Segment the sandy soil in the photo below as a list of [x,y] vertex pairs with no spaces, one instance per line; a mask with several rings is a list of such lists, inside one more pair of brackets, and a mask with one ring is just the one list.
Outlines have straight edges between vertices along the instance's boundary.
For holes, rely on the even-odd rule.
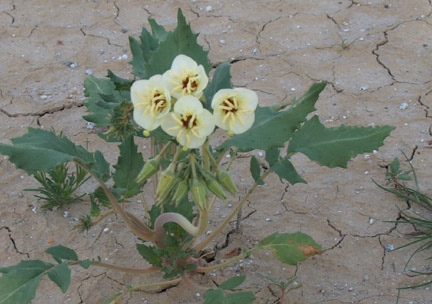
[[[399,232],[410,231],[410,227],[394,226],[400,209],[407,208],[406,203],[378,189],[371,180],[383,181],[386,165],[403,151],[412,158],[424,190],[431,193],[431,174],[432,40],[431,0],[353,1],[344,0],[230,1],[203,1],[1,0],[0,5],[0,125],[1,143],[25,133],[28,126],[60,130],[76,142],[104,152],[110,162],[117,158],[117,149],[99,139],[82,118],[84,114],[82,84],[87,72],[101,78],[108,68],[125,77],[130,77],[128,35],[137,36],[149,16],[171,29],[175,26],[177,6],[181,8],[195,31],[201,33],[199,40],[210,52],[210,59],[216,64],[231,59],[233,85],[257,90],[262,105],[269,105],[301,95],[314,81],[327,80],[329,84],[318,103],[319,115],[327,126],[346,124],[358,125],[389,124],[397,127],[378,152],[359,156],[350,162],[348,170],[323,168],[298,155],[294,160],[299,172],[309,183],[290,186],[271,175],[266,186],[259,188],[243,211],[243,234],[230,232],[235,222],[211,246],[221,246],[228,239],[227,246],[216,253],[221,257],[238,247],[248,247],[274,231],[289,232],[302,231],[311,235],[323,245],[323,253],[294,267],[282,265],[265,252],[259,252],[251,258],[211,275],[211,279],[220,282],[236,273],[248,274],[243,288],[256,292],[257,303],[278,303],[279,290],[256,273],[262,273],[280,280],[296,275],[302,287],[290,293],[286,303],[395,303],[397,287],[423,282],[418,278],[409,277],[403,268],[413,248],[397,251],[388,250],[408,242]],[[22,189],[37,186],[34,180],[2,157],[0,161],[0,266],[12,265],[23,259],[49,258],[42,252],[49,246],[48,240],[74,248],[81,257],[100,257],[105,261],[123,265],[146,265],[134,248],[135,239],[119,219],[113,217],[83,235],[71,230],[78,217],[87,211],[87,205],[74,205],[65,210],[43,211],[34,196]],[[127,284],[141,284],[158,281],[161,277],[135,276],[99,269],[86,270],[74,268],[71,286],[65,295],[49,280],[44,279],[33,303],[98,303]],[[202,295],[180,285],[163,291],[133,292],[126,303],[190,303],[203,301]],[[431,303],[432,293],[428,287],[414,291],[403,291],[400,303]],[[233,172],[242,192],[247,190],[252,181],[246,166],[248,158],[238,160]],[[218,204],[209,229],[214,228],[230,210],[233,199],[226,205]],[[426,254],[417,256],[408,267],[424,272],[430,264]],[[137,202],[129,207],[138,214],[142,212]],[[204,284],[211,284],[209,278],[195,277]]]

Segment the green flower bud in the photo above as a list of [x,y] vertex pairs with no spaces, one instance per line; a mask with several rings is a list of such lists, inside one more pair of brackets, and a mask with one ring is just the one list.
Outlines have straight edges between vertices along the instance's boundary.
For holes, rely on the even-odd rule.
[[217,181],[228,191],[233,195],[237,192],[237,188],[231,177],[230,173],[221,169],[218,169],[216,175]]
[[219,198],[219,199],[224,200],[227,198],[225,193],[222,188],[222,187],[218,181],[212,176],[206,176],[206,184],[208,189]]
[[169,166],[165,171],[164,170],[161,174],[157,189],[156,194],[157,197],[161,197],[163,194],[167,194],[171,189],[171,188],[174,184],[176,177],[174,173],[174,167]]
[[157,172],[159,171],[160,165],[160,158],[156,157],[147,161],[143,167],[136,180],[137,183],[140,184],[142,183]]
[[173,197],[173,202],[174,200],[176,207],[180,203],[187,193],[188,191],[188,184],[187,180],[183,180],[178,183],[175,191]]
[[190,184],[190,188],[195,202],[201,210],[205,210],[207,207],[207,202],[206,197],[207,193],[207,189],[206,185],[204,181],[194,177]]

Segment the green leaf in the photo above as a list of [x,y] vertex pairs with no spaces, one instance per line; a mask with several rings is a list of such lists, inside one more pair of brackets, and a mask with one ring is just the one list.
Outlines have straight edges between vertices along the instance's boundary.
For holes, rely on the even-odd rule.
[[[152,30],[153,37],[157,38],[157,40],[165,40],[168,33],[163,26],[159,25],[154,19],[150,18],[148,20]],[[153,44],[153,48],[149,48],[152,50],[156,49],[157,45]],[[141,41],[143,41],[143,38],[141,38]]]
[[212,80],[204,91],[205,99],[206,97],[206,102],[204,106],[208,109],[211,107],[211,103],[214,95],[221,89],[232,88],[231,81],[230,67],[231,67],[229,62],[224,62],[226,63],[221,64],[216,68],[212,78]]
[[11,139],[13,145],[0,144],[0,153],[9,156],[9,160],[19,168],[25,170],[29,175],[35,171],[46,171],[57,166],[57,165],[77,159],[87,164],[94,162],[92,153],[88,152],[81,146],[77,146],[64,136],[60,137],[53,132],[47,131],[41,129],[29,128],[27,133],[22,136]]
[[390,165],[389,169],[391,169],[389,170],[395,174],[398,174],[396,173],[400,172],[400,162],[398,158],[396,156]]
[[279,148],[275,147],[272,147],[264,152],[266,152],[265,158],[269,165],[272,166],[278,161],[280,155],[280,151]]
[[300,152],[306,155],[310,159],[330,168],[335,167],[347,168],[347,161],[359,154],[376,150],[383,145],[383,141],[395,127],[391,126],[363,127],[341,125],[337,127],[327,128],[320,123],[318,116],[315,116],[304,124],[302,128],[297,132],[290,142],[288,148],[288,154],[296,152]]
[[109,79],[107,78],[96,78],[95,76],[91,75],[84,80],[85,96],[89,97],[92,96],[100,96],[101,94],[106,95],[110,95],[113,91],[115,87],[114,83]]
[[51,247],[45,250],[45,252],[51,255],[57,262],[61,263],[62,260],[73,261],[78,261],[78,256],[75,251],[71,249],[61,245],[56,245],[58,246]]
[[136,244],[136,247],[138,251],[145,260],[152,265],[155,266],[161,267],[161,257],[156,253],[157,249],[153,247],[144,245],[145,244]]
[[308,183],[299,175],[294,167],[287,157],[285,157],[280,160],[271,166],[270,170],[271,170],[277,174],[281,179],[285,179],[286,180],[293,185],[297,183]]
[[259,242],[258,248],[263,249],[267,249],[271,250],[276,258],[283,263],[291,265],[297,265],[298,262],[305,260],[307,256],[315,255],[321,252],[321,246],[314,241],[311,237],[303,233],[299,232],[291,234],[285,233],[280,233],[276,232],[269,236]]
[[88,269],[90,267],[91,263],[92,262],[89,259],[85,260],[79,261],[79,265],[85,269]]
[[220,289],[209,289],[204,295],[205,300],[204,304],[223,304],[225,300],[225,296],[222,290]]
[[261,185],[265,183],[260,179],[261,175],[261,167],[256,157],[254,156],[252,156],[250,162],[250,168],[251,174],[255,181],[256,182]]
[[137,177],[144,165],[142,154],[138,152],[137,146],[134,142],[134,136],[129,134],[125,139],[119,146],[120,154],[117,163],[114,167],[116,170],[113,175],[114,185],[115,188],[119,188],[127,190],[124,196],[127,198],[132,197],[141,192],[140,187],[136,182]]
[[106,181],[110,178],[110,165],[105,159],[102,153],[99,150],[95,151],[94,156],[95,162],[93,166],[91,166],[92,171],[97,174],[97,175],[101,180]]
[[253,292],[238,292],[234,293],[226,295],[226,304],[236,304],[240,303],[245,304],[253,304],[256,298]]
[[40,129],[29,128],[27,133],[19,137],[11,139],[13,145],[4,144],[0,143],[0,153],[9,156],[9,160],[17,166],[15,167],[25,170],[29,175],[37,171],[41,171],[45,172],[61,164],[75,160],[78,160],[90,167],[97,176],[103,176],[106,172],[107,164],[102,155],[98,150],[93,154],[84,149],[82,146],[77,146],[64,136],[58,136],[53,132]]
[[118,76],[110,70],[108,69],[107,73],[107,77],[115,84],[115,89],[118,90],[130,90],[130,88],[134,80],[126,79],[122,78]]
[[146,76],[150,77],[157,74],[162,74],[171,68],[171,65],[175,57],[180,54],[183,54],[192,58],[201,66],[202,64],[208,75],[212,67],[208,59],[208,51],[204,51],[202,46],[197,43],[197,38],[198,34],[194,34],[191,30],[190,26],[186,21],[181,9],[179,8],[177,18],[177,26],[175,30],[166,34],[165,39],[160,41],[159,47],[153,52],[151,52],[151,59],[150,57]]
[[36,289],[39,285],[41,277],[54,267],[55,265],[38,260],[30,260],[28,261],[22,261],[17,265],[8,267],[0,268],[0,272],[4,274],[0,279],[0,304],[28,304],[35,296]]
[[223,290],[231,290],[239,286],[245,281],[246,277],[246,275],[238,275],[240,276],[235,276],[227,280],[223,283],[219,285],[219,288]]
[[52,269],[48,272],[48,276],[62,291],[64,293],[66,292],[70,284],[71,278],[71,272],[67,264],[65,263],[61,263],[54,268]]
[[288,140],[292,137],[294,133],[306,119],[308,114],[316,110],[315,105],[320,93],[326,87],[326,82],[312,84],[311,88],[286,111],[275,111],[268,107],[258,107],[255,112],[255,119],[254,123],[250,129],[244,133],[235,135],[223,143],[218,149],[227,149],[232,146],[236,146],[242,151],[246,152],[256,149],[267,150],[273,147],[283,147]]

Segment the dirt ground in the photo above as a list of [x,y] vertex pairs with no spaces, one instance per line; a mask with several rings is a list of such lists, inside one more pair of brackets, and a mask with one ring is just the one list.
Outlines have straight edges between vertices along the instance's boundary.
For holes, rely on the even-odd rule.
[[[264,187],[260,187],[243,209],[242,233],[232,233],[235,222],[210,246],[226,247],[217,251],[219,259],[236,247],[249,247],[274,231],[287,232],[302,231],[311,235],[323,246],[323,253],[294,267],[282,265],[267,252],[260,252],[208,277],[194,277],[197,282],[210,286],[210,279],[220,282],[239,272],[248,275],[243,289],[255,292],[258,303],[277,303],[281,292],[258,273],[283,281],[295,275],[302,287],[289,293],[286,303],[396,303],[397,287],[421,283],[423,279],[410,277],[404,266],[414,248],[395,251],[390,250],[408,242],[401,234],[413,228],[393,224],[407,204],[374,186],[372,179],[384,182],[385,168],[395,157],[403,158],[401,150],[408,155],[417,169],[422,189],[431,194],[432,86],[432,4],[430,0],[364,0],[206,1],[0,0],[0,141],[7,143],[9,138],[24,134],[29,126],[62,131],[76,143],[89,146],[90,150],[100,149],[112,163],[117,159],[117,148],[102,141],[81,117],[87,112],[83,106],[83,80],[89,73],[101,78],[109,68],[123,77],[129,77],[131,55],[128,45],[128,36],[138,36],[150,16],[171,30],[175,25],[177,7],[181,8],[209,54],[211,61],[217,64],[230,60],[232,64],[232,81],[235,86],[257,90],[262,105],[270,105],[299,96],[315,81],[324,80],[329,82],[317,105],[319,115],[328,127],[344,124],[365,126],[387,124],[397,127],[379,151],[358,156],[350,162],[347,170],[323,168],[300,155],[293,157],[296,167],[308,184],[287,185],[272,174]],[[115,264],[142,267],[146,265],[135,249],[135,239],[119,219],[112,217],[83,235],[71,229],[79,216],[88,212],[88,203],[70,206],[64,210],[44,211],[32,193],[22,191],[37,185],[33,179],[2,157],[0,163],[0,266],[12,265],[23,259],[49,258],[43,253],[48,246],[62,244],[76,250],[82,258],[97,258]],[[74,268],[71,286],[65,295],[49,279],[43,279],[33,303],[102,303],[103,299],[127,286],[160,281],[160,276],[136,276],[93,268],[88,270]],[[125,299],[125,303],[191,303],[204,301],[201,293],[180,285],[163,291],[135,292]],[[232,170],[243,194],[253,182],[247,167],[248,158],[240,158]],[[402,291],[400,303],[431,303],[432,291],[428,288]],[[227,204],[218,203],[209,230],[221,222],[238,198],[232,198]],[[430,271],[430,253],[417,255],[407,269]],[[140,215],[142,211],[138,202],[133,202],[129,209]],[[140,148],[145,154],[149,143],[141,142]],[[255,155],[262,158],[264,153],[257,151]]]

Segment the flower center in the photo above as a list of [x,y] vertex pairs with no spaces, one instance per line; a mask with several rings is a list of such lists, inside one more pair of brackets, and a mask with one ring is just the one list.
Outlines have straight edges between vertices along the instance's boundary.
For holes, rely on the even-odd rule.
[[196,115],[184,115],[180,120],[182,124],[185,129],[191,129],[197,126],[197,124]]
[[153,98],[151,98],[151,104],[153,109],[154,107],[154,110],[159,112],[163,110],[167,105],[166,99],[164,95],[162,94],[157,90],[153,93]]
[[235,114],[239,109],[239,104],[236,97],[229,97],[222,102],[221,107],[222,110],[225,115],[229,113],[231,113]]
[[194,75],[187,75],[182,81],[182,93],[185,95],[189,95],[196,91],[198,87],[198,75],[196,74],[192,74]]

